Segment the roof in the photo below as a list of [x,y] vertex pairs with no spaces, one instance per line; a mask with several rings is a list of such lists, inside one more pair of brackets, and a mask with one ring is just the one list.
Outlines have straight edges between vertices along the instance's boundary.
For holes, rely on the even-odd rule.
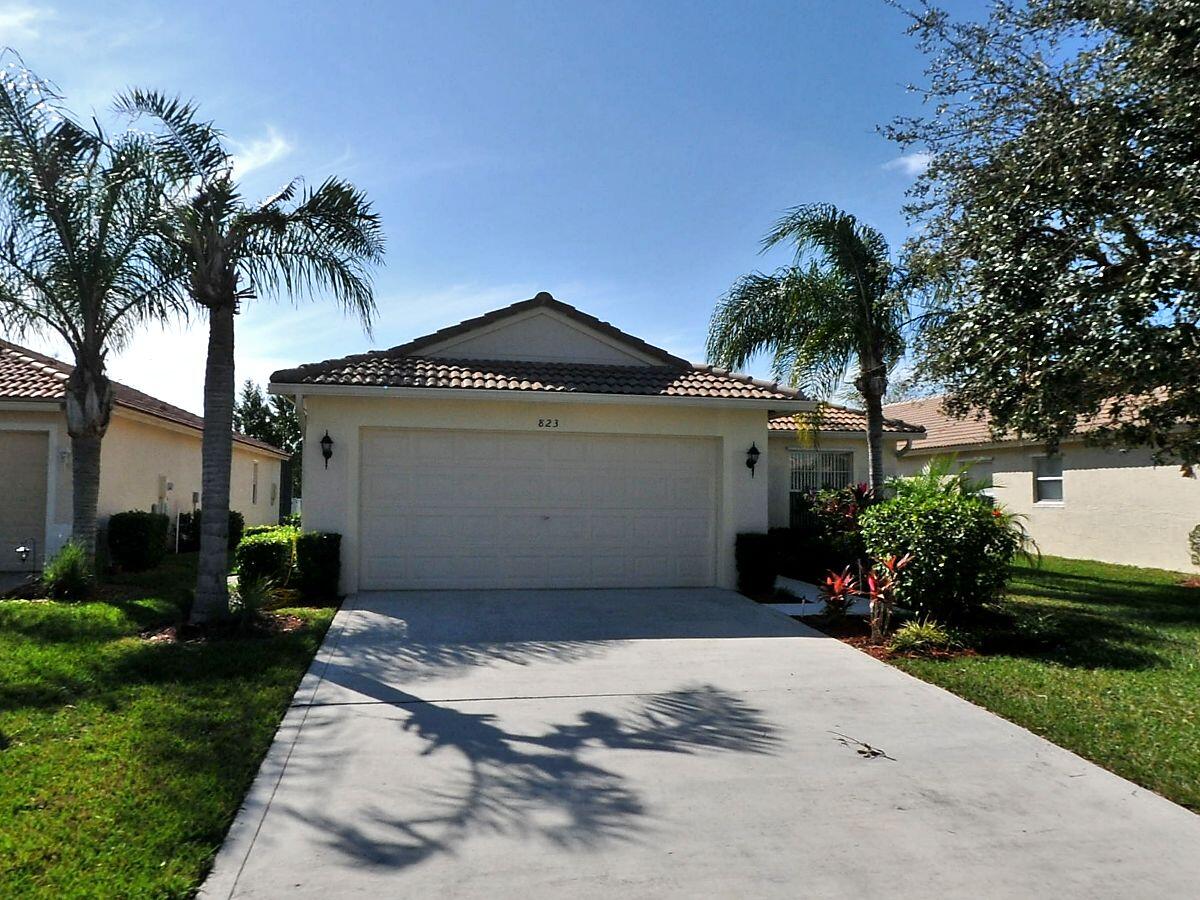
[[[791,414],[772,417],[769,422],[769,431],[774,433],[795,432],[804,429],[814,430],[825,433],[865,433],[867,429],[867,421],[865,412],[858,410],[830,404],[821,404],[816,412]],[[920,425],[916,425],[894,418],[885,418],[883,431],[890,434],[909,434],[920,435],[925,431]]]
[[[273,384],[419,388],[711,398],[766,400],[807,400],[799,391],[712,366],[692,364],[558,300],[543,292],[532,298],[392,348],[277,371],[270,376]],[[551,309],[659,361],[657,365],[619,365],[563,362],[463,359],[426,356],[418,352],[448,339],[514,315],[537,308]]]
[[[885,413],[902,418],[906,421],[924,426],[927,436],[913,444],[912,451],[1001,443],[1017,443],[1040,444],[1037,439],[1009,433],[998,436],[993,433],[988,414],[980,409],[964,418],[956,418],[945,412],[942,395],[927,398],[885,405]],[[1079,437],[1107,425],[1110,420],[1106,414],[1080,418],[1072,434]],[[1118,422],[1135,422],[1138,418],[1138,404],[1127,400],[1121,403],[1116,413]],[[1109,400],[1103,406],[1114,407],[1117,401]]]
[[[0,339],[0,400],[60,402],[65,399],[65,382],[75,367],[56,359]],[[203,418],[178,407],[166,403],[145,393],[114,381],[112,385],[115,405],[200,431],[203,427]],[[233,438],[238,443],[287,458],[288,454],[273,445],[245,435],[234,433]]]
[[926,398],[890,404],[884,407],[885,413],[924,427],[926,436],[914,445],[915,450],[977,444],[993,443],[997,440],[992,434],[988,417],[982,412],[964,419],[954,418],[944,410],[942,396]]

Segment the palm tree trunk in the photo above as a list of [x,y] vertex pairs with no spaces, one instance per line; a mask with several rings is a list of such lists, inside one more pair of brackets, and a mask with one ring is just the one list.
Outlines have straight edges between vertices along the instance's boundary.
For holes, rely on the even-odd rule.
[[113,401],[111,384],[102,371],[103,364],[96,354],[77,353],[75,366],[66,383],[66,415],[72,455],[72,539],[84,546],[90,562],[95,562],[98,500],[100,480],[101,445],[109,423]]
[[877,493],[883,490],[885,481],[883,453],[883,417],[882,399],[887,387],[886,376],[878,374],[879,366],[865,368],[859,379],[859,389],[864,398],[867,421],[867,438],[869,481],[869,487]]
[[204,391],[204,424],[202,450],[202,483],[200,551],[196,589],[191,618],[192,624],[203,624],[225,617],[228,613],[228,531],[234,387],[234,306],[231,302],[217,304],[209,308],[209,336]]

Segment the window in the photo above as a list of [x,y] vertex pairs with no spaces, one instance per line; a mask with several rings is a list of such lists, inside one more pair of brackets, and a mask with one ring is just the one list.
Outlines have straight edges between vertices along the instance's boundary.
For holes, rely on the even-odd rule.
[[1058,456],[1047,456],[1045,457],[1034,457],[1034,500],[1038,503],[1060,503],[1064,501],[1063,475],[1062,457]]
[[987,498],[995,506],[996,499],[992,458],[979,458],[967,461],[968,471],[968,477],[980,487],[978,494]]
[[804,496],[821,490],[842,488],[853,484],[854,454],[850,451],[830,451],[797,449],[790,451],[790,518],[792,527],[798,527],[800,518],[806,514],[806,509],[802,501]]
[[258,480],[259,466],[257,461],[254,461],[252,465],[252,496],[251,498],[252,504],[256,504],[258,496]]

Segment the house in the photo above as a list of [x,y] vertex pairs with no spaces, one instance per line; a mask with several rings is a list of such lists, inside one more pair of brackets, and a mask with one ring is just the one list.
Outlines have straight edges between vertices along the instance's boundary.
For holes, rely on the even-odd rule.
[[[737,582],[733,548],[738,532],[767,530],[774,506],[788,503],[787,436],[771,430],[772,417],[815,412],[817,405],[794,390],[709,366],[694,365],[544,294],[389,349],[274,372],[269,390],[293,398],[301,415],[307,446],[315,448],[328,435],[330,456],[324,462],[312,452],[303,474],[304,526],[343,534],[343,589],[731,586]],[[866,455],[862,437],[850,467],[857,478]],[[855,441],[848,432],[829,441]],[[776,454],[785,459],[781,478]]]
[[[797,499],[807,493],[869,482],[866,435],[866,416],[864,412],[822,402],[815,412],[773,416],[768,423],[769,435],[768,473],[771,486],[770,493],[769,524],[773,528],[794,526],[798,508]],[[916,438],[923,435],[922,427],[894,418],[886,418],[884,424],[883,463],[885,478],[897,474],[894,446],[897,438]]]
[[[70,538],[72,513],[72,471],[64,401],[66,380],[73,366],[0,339],[0,458],[7,468],[7,488],[0,502],[0,572],[34,570]],[[115,405],[110,425],[102,444],[98,510],[101,526],[110,514],[131,509],[157,509],[171,516],[195,510],[200,504],[202,418],[129,387],[114,382]],[[252,438],[235,435],[231,487],[231,507],[243,513],[248,524],[267,524],[278,520],[281,461],[289,457],[277,448]],[[33,550],[23,562],[15,548],[27,547]]]
[[1088,445],[1086,424],[1063,441],[1057,454],[1048,456],[1043,445],[1024,439],[994,437],[986,417],[957,419],[947,416],[939,397],[886,405],[887,414],[924,427],[927,435],[898,444],[896,466],[900,475],[916,474],[934,456],[952,454],[987,486],[987,492],[1012,512],[1018,513],[1043,554],[1192,572],[1187,534],[1200,522],[1200,480],[1181,477],[1178,466],[1156,466],[1146,448],[1104,448]]

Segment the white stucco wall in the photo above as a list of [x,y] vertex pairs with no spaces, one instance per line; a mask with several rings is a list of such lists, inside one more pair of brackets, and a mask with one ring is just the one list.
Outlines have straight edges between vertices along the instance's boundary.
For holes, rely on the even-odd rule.
[[[1019,515],[1044,554],[1190,572],[1196,571],[1190,560],[1187,535],[1200,521],[1200,480],[1181,477],[1178,466],[1153,466],[1148,450],[1140,449],[1124,452],[1070,443],[1063,446],[1064,498],[1062,504],[1034,502],[1033,458],[1044,454],[1035,446],[1013,446],[964,450],[957,453],[958,460],[992,467],[996,501]],[[930,458],[929,454],[908,454],[898,461],[901,474],[917,473]]]
[[[790,517],[790,448],[847,451],[853,452],[853,475],[855,483],[865,483],[869,481],[866,434],[822,435],[814,439],[806,435],[804,442],[795,434],[772,433],[770,437],[767,472],[770,496],[769,519],[770,527],[788,527]],[[886,478],[896,474],[896,460],[890,448],[891,444],[885,435],[884,448],[884,469]]]
[[[360,430],[365,427],[408,427],[536,432],[539,417],[551,416],[559,420],[558,433],[579,433],[712,436],[721,440],[717,522],[717,583],[732,587],[736,582],[733,545],[737,532],[766,530],[768,478],[763,477],[765,466],[760,462],[759,477],[752,478],[745,464],[746,451],[753,442],[761,449],[767,448],[767,410],[760,408],[739,409],[667,403],[555,402],[533,399],[483,399],[331,396],[305,395],[307,447],[313,447],[303,473],[304,527],[342,533],[343,592],[353,592],[358,588]],[[327,430],[336,444],[327,470],[315,448]]]
[[[201,435],[197,430],[117,409],[102,444],[99,514],[102,521],[114,513],[129,510],[148,510],[159,500],[160,478],[173,486],[164,497],[170,517],[193,510],[192,495],[201,491]],[[246,524],[272,524],[278,521],[280,462],[278,458],[235,442],[231,472],[230,507],[244,515]],[[258,466],[258,489],[256,503],[253,488],[255,462]]]

